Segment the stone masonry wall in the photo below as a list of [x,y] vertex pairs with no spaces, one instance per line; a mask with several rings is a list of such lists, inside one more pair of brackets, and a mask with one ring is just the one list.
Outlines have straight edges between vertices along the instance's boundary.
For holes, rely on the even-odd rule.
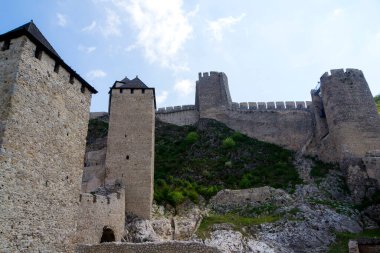
[[341,162],[348,159],[364,157],[367,151],[376,150],[380,150],[380,120],[373,97],[362,72],[356,69],[347,69],[345,72],[342,68],[337,70],[331,70],[331,75],[325,73],[321,78],[321,95],[325,112],[331,140],[336,147],[337,152],[336,156],[337,160]]
[[154,157],[154,139],[155,119],[154,96],[152,89],[145,89],[143,94],[143,89],[134,89],[132,94],[132,89],[111,89],[109,129],[107,140],[106,169],[106,183],[109,184],[119,183],[123,184],[126,190],[125,198],[126,210],[144,219],[150,218],[153,195]]
[[188,105],[184,106],[179,106],[173,107],[159,108],[156,112],[156,118],[163,122],[169,123],[181,126],[184,125],[191,125],[196,123],[199,119],[199,112],[196,110],[194,105]]
[[124,190],[119,192],[110,194],[106,196],[100,195],[95,195],[87,193],[81,193],[80,198],[80,212],[78,216],[78,243],[89,244],[96,244],[100,242],[103,232],[103,228],[106,227],[110,228],[114,233],[116,241],[120,241],[124,233],[125,217],[125,201]]
[[0,51],[0,104],[0,120],[2,127],[0,157],[0,225],[0,252],[73,252],[74,248],[76,228],[75,216],[78,210],[80,189],[90,104],[91,93],[86,89],[81,93],[81,83],[75,79],[73,84],[69,83],[69,73],[61,67],[58,73],[54,72],[54,61],[43,52],[41,59],[34,58],[36,46],[24,36],[11,41],[10,50]]
[[186,253],[190,252],[195,253],[221,253],[218,249],[196,242],[189,242],[173,241],[168,242],[156,243],[140,243],[136,244],[130,243],[106,243],[98,245],[79,245],[77,248],[76,253],[108,253],[112,252],[125,253],[163,253],[161,252],[170,253]]

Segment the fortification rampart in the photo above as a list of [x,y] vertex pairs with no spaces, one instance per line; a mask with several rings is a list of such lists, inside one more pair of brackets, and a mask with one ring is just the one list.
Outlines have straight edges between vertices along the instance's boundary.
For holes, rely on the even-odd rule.
[[76,253],[107,253],[111,252],[130,253],[138,253],[142,252],[147,253],[163,253],[161,252],[170,253],[186,253],[190,252],[195,253],[222,253],[217,248],[211,247],[198,242],[171,241],[167,242],[155,243],[140,243],[136,244],[130,243],[107,243],[99,245],[79,245],[77,248]]
[[256,111],[277,110],[310,110],[312,105],[312,101],[285,101],[287,102],[281,101],[282,102],[278,101],[274,102],[242,102],[238,103],[236,102],[232,102],[232,106],[228,109],[235,111]]
[[116,241],[121,241],[124,232],[125,216],[125,201],[124,190],[104,196],[86,193],[81,193],[79,198],[80,210],[78,217],[77,242],[85,244],[95,244],[100,243],[105,229],[110,229],[114,235]]
[[76,217],[78,205],[82,172],[91,93],[84,84],[66,69],[57,65],[57,61],[48,53],[41,49],[25,35],[9,40],[9,47],[3,48],[0,52],[0,120],[1,124],[0,139],[0,166],[1,170],[0,179],[0,252],[25,252],[29,251],[72,252],[74,248],[74,238],[76,231]]
[[199,119],[199,112],[196,110],[194,105],[182,105],[184,106],[179,106],[162,108],[158,108],[158,110],[156,110],[156,118],[162,121],[163,122],[169,123],[177,125],[188,125],[195,124]]

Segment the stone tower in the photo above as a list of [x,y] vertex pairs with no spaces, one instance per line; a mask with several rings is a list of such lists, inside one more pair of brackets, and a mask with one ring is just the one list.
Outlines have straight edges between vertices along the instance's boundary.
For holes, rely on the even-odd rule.
[[132,80],[126,78],[121,81],[117,81],[110,90],[109,123],[109,129],[107,142],[106,167],[106,184],[121,184],[125,189],[125,204],[126,212],[134,214],[144,219],[150,219],[153,196],[154,162],[154,154],[155,106],[155,89],[147,87],[138,77]]
[[199,73],[199,79],[196,83],[196,93],[195,104],[196,108],[200,113],[200,118],[207,118],[207,114],[214,114],[222,109],[226,109],[231,107],[232,103],[228,85],[228,80],[226,75],[222,72],[215,72],[211,71],[210,73]]
[[345,72],[342,68],[335,70],[331,70],[331,76],[327,72],[321,77],[320,94],[323,105],[323,114],[325,115],[328,131],[322,130],[329,139],[337,153],[335,155],[340,163],[351,162],[349,161],[363,158],[368,151],[376,150],[380,150],[380,120],[372,94],[361,70],[353,69],[347,69]]
[[91,86],[64,62],[34,24],[31,22],[0,36],[0,225],[0,252],[74,252],[76,225],[76,214],[78,210],[87,129],[91,96],[96,90]]

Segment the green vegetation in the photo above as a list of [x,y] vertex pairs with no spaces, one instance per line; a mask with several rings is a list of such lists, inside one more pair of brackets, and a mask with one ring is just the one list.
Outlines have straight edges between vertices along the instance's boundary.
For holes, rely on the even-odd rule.
[[222,224],[224,223],[229,224],[236,230],[242,231],[243,227],[251,225],[256,225],[266,223],[271,223],[275,222],[281,218],[278,216],[271,216],[273,215],[254,217],[245,217],[232,213],[228,213],[223,215],[213,214],[209,215],[209,216],[204,218],[201,223],[197,231],[197,234],[199,237],[204,239],[208,237],[212,227],[215,224]]
[[334,210],[338,213],[348,215],[352,214],[353,210],[355,207],[351,204],[345,203],[335,200],[330,200],[326,199],[322,200],[318,199],[310,198],[306,200],[311,204],[315,205],[319,204],[320,205],[324,205],[329,207]]
[[330,170],[335,170],[339,169],[339,166],[336,164],[329,163],[325,163],[315,159],[312,159],[314,163],[309,175],[315,178],[322,178],[326,177]]
[[88,129],[88,133],[86,139],[86,150],[95,150],[100,148],[96,144],[96,140],[103,137],[107,136],[108,132],[108,128],[109,126],[108,122],[103,121],[98,119],[91,119],[89,120]]
[[380,229],[376,229],[374,230],[364,230],[363,232],[359,233],[350,233],[346,232],[336,233],[336,242],[330,246],[328,253],[344,253],[348,252],[348,242],[350,239],[367,238],[380,238]]
[[374,194],[372,195],[371,199],[370,199],[366,197],[365,196],[364,200],[358,205],[354,207],[361,211],[368,207],[368,206],[373,205],[380,204],[380,190],[376,190]]
[[374,99],[377,106],[378,113],[380,114],[380,94],[376,96],[375,95]]
[[160,122],[156,122],[155,171],[155,200],[159,203],[169,203],[175,206],[187,199],[197,202],[200,195],[208,199],[224,188],[236,189],[265,186],[265,185],[288,190],[292,190],[296,184],[302,183],[293,164],[293,153],[276,145],[258,141],[228,128],[223,124],[214,120],[202,120],[197,126],[177,126]]

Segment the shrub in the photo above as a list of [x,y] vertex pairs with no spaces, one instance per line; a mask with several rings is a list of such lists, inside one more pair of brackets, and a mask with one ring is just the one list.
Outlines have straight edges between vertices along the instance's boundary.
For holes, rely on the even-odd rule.
[[192,144],[198,141],[199,137],[200,136],[196,133],[198,132],[193,131],[191,132],[189,132],[186,137],[185,139],[186,141],[187,142]]
[[183,195],[182,192],[176,191],[172,191],[168,193],[168,200],[171,205],[176,206],[182,203],[186,199]]
[[234,147],[236,144],[233,138],[231,137],[227,137],[227,138],[223,140],[223,145],[222,143],[223,148],[227,148],[228,149]]
[[242,134],[239,132],[234,132],[234,134],[230,137],[234,138],[232,139],[236,141],[241,141],[245,139],[246,137]]

